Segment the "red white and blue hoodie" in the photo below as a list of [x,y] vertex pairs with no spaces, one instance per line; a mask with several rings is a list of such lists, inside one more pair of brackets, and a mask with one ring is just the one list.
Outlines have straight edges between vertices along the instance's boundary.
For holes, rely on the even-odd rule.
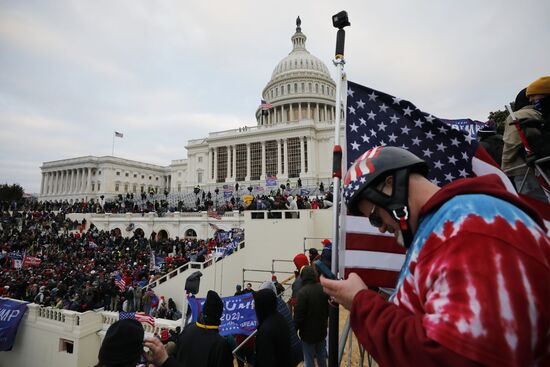
[[354,297],[351,313],[351,326],[359,340],[381,366],[550,366],[550,242],[542,221],[535,211],[517,197],[507,192],[496,175],[486,175],[478,178],[459,180],[442,188],[421,208],[419,225],[403,266],[395,293],[389,302],[371,290],[362,290]]

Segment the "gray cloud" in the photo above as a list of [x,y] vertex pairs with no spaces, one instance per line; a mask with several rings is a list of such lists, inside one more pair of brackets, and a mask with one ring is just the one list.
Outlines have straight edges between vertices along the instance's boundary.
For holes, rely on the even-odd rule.
[[383,2],[350,1],[337,5],[333,2],[283,0],[275,3],[247,0],[230,2],[180,1],[75,1],[0,2],[0,181],[18,182],[30,193],[40,189],[40,165],[45,161],[84,155],[107,155],[111,153],[112,131],[124,132],[124,139],[117,139],[115,155],[165,165],[172,159],[184,158],[187,140],[206,136],[210,132],[255,124],[254,115],[262,91],[276,65],[290,50],[295,17],[300,14],[309,49],[332,69],[335,35],[329,17],[343,7],[348,11],[352,25],[347,31],[346,70],[349,79],[412,101],[419,107],[436,115],[449,118],[469,117],[484,120],[489,113],[513,99],[518,90],[539,76],[549,74],[550,49],[546,45],[550,35],[547,19],[550,3],[544,0],[513,1],[509,0],[466,1],[402,0]]

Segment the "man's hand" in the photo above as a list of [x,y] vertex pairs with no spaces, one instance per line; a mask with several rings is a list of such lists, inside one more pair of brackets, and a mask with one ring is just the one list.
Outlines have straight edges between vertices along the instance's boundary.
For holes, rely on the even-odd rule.
[[320,277],[320,281],[323,287],[324,292],[333,298],[338,303],[345,307],[349,311],[351,308],[353,299],[358,292],[364,289],[367,289],[367,287],[360,277],[352,272],[346,280],[330,280],[322,276]]
[[155,337],[151,338],[144,338],[144,346],[149,348],[149,352],[146,355],[147,360],[155,365],[155,366],[160,367],[168,359],[168,355],[164,346],[158,338]]

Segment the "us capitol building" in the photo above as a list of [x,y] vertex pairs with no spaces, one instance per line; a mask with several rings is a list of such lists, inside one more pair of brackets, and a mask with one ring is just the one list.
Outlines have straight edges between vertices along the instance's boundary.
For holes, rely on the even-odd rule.
[[[45,162],[41,167],[42,178],[39,200],[67,200],[71,202],[98,198],[102,195],[107,198],[121,194],[148,192],[185,192],[198,184],[203,188],[211,188],[238,182],[241,187],[253,186],[265,186],[267,178],[277,178],[278,184],[301,179],[304,186],[314,186],[321,181],[327,182],[331,177],[334,136],[335,104],[336,86],[326,65],[306,49],[306,36],[301,30],[301,22],[298,17],[296,31],[291,38],[292,51],[278,63],[262,93],[262,97],[270,106],[259,106],[255,113],[256,125],[237,129],[209,133],[207,137],[187,141],[187,159],[173,160],[169,166],[161,166],[110,156],[88,156]],[[344,130],[342,126],[341,133],[343,139]]]

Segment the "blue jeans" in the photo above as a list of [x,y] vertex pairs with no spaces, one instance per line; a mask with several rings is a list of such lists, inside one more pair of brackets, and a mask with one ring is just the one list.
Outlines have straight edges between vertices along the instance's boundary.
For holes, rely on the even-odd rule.
[[314,360],[317,359],[318,367],[326,367],[326,361],[327,357],[326,348],[326,340],[321,340],[323,341],[313,344],[302,342],[302,346],[304,357],[304,367],[315,367]]

